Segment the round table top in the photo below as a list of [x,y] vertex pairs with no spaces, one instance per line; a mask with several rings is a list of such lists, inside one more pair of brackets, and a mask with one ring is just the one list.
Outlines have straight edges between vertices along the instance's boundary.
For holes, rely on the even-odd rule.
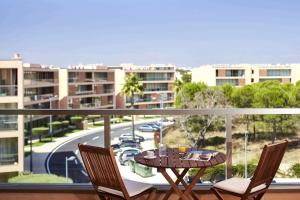
[[[226,158],[225,154],[216,151],[201,149],[191,148],[193,149],[187,149],[186,153],[182,155],[178,152],[178,148],[168,148],[166,152],[166,156],[160,157],[159,156],[158,149],[153,150],[156,157],[151,159],[145,158],[143,157],[147,155],[147,151],[144,151],[138,154],[133,158],[136,162],[147,166],[159,168],[198,168],[209,167],[217,165],[225,162]],[[207,153],[211,153],[212,155],[210,159],[208,160],[194,160],[186,159],[183,157],[192,151],[201,151]]]

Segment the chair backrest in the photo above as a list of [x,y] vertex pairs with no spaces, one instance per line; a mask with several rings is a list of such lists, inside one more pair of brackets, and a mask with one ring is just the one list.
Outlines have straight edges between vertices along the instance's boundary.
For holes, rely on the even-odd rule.
[[285,141],[275,144],[265,145],[262,153],[257,167],[252,178],[248,188],[247,189],[246,193],[250,193],[252,188],[253,188],[262,184],[265,184],[267,189],[268,188],[272,181],[279,167],[286,149],[289,142]]
[[111,149],[80,144],[78,145],[80,152],[81,156],[90,179],[96,191],[99,191],[99,187],[102,187],[122,192],[125,198],[129,197],[128,192],[121,177],[118,167],[115,160],[113,152]]

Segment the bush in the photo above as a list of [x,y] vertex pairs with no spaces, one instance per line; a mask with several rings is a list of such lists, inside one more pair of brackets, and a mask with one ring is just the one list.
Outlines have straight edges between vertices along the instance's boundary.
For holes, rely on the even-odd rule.
[[35,127],[37,128],[32,128],[32,135],[37,136],[38,136],[40,141],[41,141],[42,136],[48,135],[49,129],[48,127]]
[[93,124],[95,124],[95,120],[98,119],[102,118],[101,117],[101,115],[88,115],[87,118],[88,120],[93,122]]
[[300,176],[300,163],[297,163],[293,165],[292,166],[290,170],[293,176],[295,176],[299,178]]
[[82,125],[83,118],[80,116],[74,116],[70,118],[71,123],[77,127],[75,128],[82,129],[83,129],[83,123]]
[[77,124],[82,122],[83,120],[84,119],[80,116],[74,116],[70,118],[71,123],[76,125]]
[[51,124],[52,127],[53,132],[54,131],[58,130],[62,128],[62,122],[56,121],[53,122],[48,124],[49,128]]
[[206,145],[213,146],[224,144],[226,139],[223,137],[216,136],[214,137],[208,138],[206,142]]
[[[236,176],[240,177],[244,177],[245,169],[245,165],[243,164],[238,164],[234,166],[233,167],[233,175]],[[249,177],[253,176],[254,173],[257,166],[258,165],[252,164],[247,164],[247,176]]]
[[68,129],[69,125],[69,121],[67,120],[65,120],[61,122],[62,124],[62,128],[64,129]]

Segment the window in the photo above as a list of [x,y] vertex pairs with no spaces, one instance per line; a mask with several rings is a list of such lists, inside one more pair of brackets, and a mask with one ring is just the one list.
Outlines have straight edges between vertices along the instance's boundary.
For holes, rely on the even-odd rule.
[[290,76],[291,74],[291,70],[289,69],[268,69],[267,72],[267,76]]
[[244,70],[226,70],[225,72],[225,76],[228,77],[239,77],[244,75]]
[[12,165],[17,163],[18,161],[18,139],[16,138],[1,138],[0,141],[0,153],[1,151],[0,158],[0,166],[7,165]]
[[216,82],[217,87],[218,86],[226,84],[230,84],[234,86],[240,85],[239,84],[239,80],[237,79],[217,79]]

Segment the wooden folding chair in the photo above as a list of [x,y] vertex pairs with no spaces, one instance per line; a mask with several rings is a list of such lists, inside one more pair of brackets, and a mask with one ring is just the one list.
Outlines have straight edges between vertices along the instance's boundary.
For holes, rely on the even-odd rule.
[[131,200],[144,195],[149,194],[147,198],[148,199],[155,194],[155,190],[151,184],[144,183],[127,180],[123,180],[118,169],[117,163],[116,163],[112,149],[97,147],[86,145],[78,144],[79,148],[83,161],[91,182],[100,199],[102,200],[107,198],[112,199],[114,198],[121,199]]
[[288,141],[283,142],[264,146],[258,165],[251,180],[240,178],[231,178],[217,183],[211,188],[212,192],[216,195],[219,200],[224,200],[222,193],[228,194],[233,196],[240,197],[241,200],[252,199],[256,200],[260,200],[267,190],[273,179],[278,169],[284,154],[287,147]]

